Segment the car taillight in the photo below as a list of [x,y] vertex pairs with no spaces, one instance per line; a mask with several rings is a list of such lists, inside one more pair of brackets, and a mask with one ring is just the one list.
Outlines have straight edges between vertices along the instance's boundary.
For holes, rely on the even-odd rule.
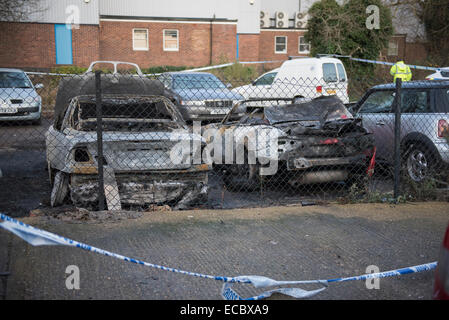
[[339,142],[338,139],[334,138],[328,138],[330,139],[321,140],[320,143],[323,144],[329,145],[330,144],[335,144]]
[[322,93],[322,86],[317,86],[316,89],[317,94],[318,93]]
[[443,119],[440,119],[438,122],[438,137],[442,138],[443,137],[449,137],[449,125],[447,121]]

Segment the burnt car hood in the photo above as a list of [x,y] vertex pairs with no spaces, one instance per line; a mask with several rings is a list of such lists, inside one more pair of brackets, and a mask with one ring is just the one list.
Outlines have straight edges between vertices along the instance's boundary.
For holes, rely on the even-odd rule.
[[367,133],[360,124],[360,119],[354,118],[339,98],[335,96],[324,96],[312,100],[308,102],[288,105],[273,106],[264,110],[265,122],[283,131],[289,136],[317,134],[331,136],[340,135],[349,132],[354,132]]

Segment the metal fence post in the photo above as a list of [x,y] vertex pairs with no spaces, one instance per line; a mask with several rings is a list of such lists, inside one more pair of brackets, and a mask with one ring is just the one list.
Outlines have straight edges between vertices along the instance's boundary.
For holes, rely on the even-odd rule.
[[96,71],[95,74],[96,98],[96,103],[97,127],[97,149],[98,181],[99,187],[98,200],[99,210],[104,210],[104,201],[105,197],[104,192],[104,178],[103,165],[104,167],[103,159],[103,155],[102,116],[102,101],[101,78],[101,71]]
[[395,115],[394,138],[394,199],[398,200],[399,192],[400,179],[401,161],[401,148],[400,144],[401,140],[401,99],[402,83],[402,79],[398,78],[396,80],[395,107]]

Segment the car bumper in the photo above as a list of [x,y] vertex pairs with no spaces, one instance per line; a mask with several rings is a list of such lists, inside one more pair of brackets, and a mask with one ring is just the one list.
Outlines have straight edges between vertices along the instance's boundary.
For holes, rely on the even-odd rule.
[[[154,172],[140,173],[135,172],[123,173],[116,173],[115,178],[117,185],[121,204],[126,206],[147,206],[151,204],[172,204],[178,209],[183,209],[187,208],[191,205],[202,203],[207,200],[208,186],[208,170],[192,172],[177,171],[161,173]],[[75,206],[89,208],[93,208],[98,204],[99,192],[97,175],[93,174],[71,174],[71,181],[69,186],[71,193],[71,199]]]
[[449,164],[449,143],[444,140],[442,140],[440,141],[435,143],[435,146],[438,151],[439,155],[440,153],[441,160],[447,164]]
[[36,120],[40,119],[41,115],[41,109],[40,105],[35,107],[18,107],[16,113],[0,113],[0,121],[21,121],[32,120]]
[[[230,111],[233,107],[217,107],[193,106],[178,106],[185,120],[195,121],[216,120],[221,121]],[[240,113],[236,114],[235,118],[236,117],[240,117],[244,115],[244,110]]]

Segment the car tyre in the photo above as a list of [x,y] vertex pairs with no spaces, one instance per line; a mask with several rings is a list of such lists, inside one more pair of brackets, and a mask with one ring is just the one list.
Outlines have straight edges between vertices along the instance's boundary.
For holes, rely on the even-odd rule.
[[225,185],[228,190],[236,192],[243,191],[254,191],[260,188],[261,184],[261,179],[259,174],[259,170],[260,166],[258,163],[254,164],[249,164],[248,157],[248,153],[246,149],[245,150],[244,164],[236,164],[228,166],[225,172],[223,177],[223,181]]
[[52,189],[51,194],[51,206],[54,207],[61,205],[62,205],[69,192],[69,178],[68,174],[64,173],[65,172],[58,171],[55,175]]
[[41,125],[42,121],[42,119],[40,116],[39,118],[40,119],[34,120],[31,122],[33,126],[34,125]]
[[410,149],[405,156],[404,163],[406,173],[409,178],[415,182],[419,183],[422,182],[433,175],[433,171],[436,167],[436,162],[435,157],[428,147],[422,144],[414,144]]

